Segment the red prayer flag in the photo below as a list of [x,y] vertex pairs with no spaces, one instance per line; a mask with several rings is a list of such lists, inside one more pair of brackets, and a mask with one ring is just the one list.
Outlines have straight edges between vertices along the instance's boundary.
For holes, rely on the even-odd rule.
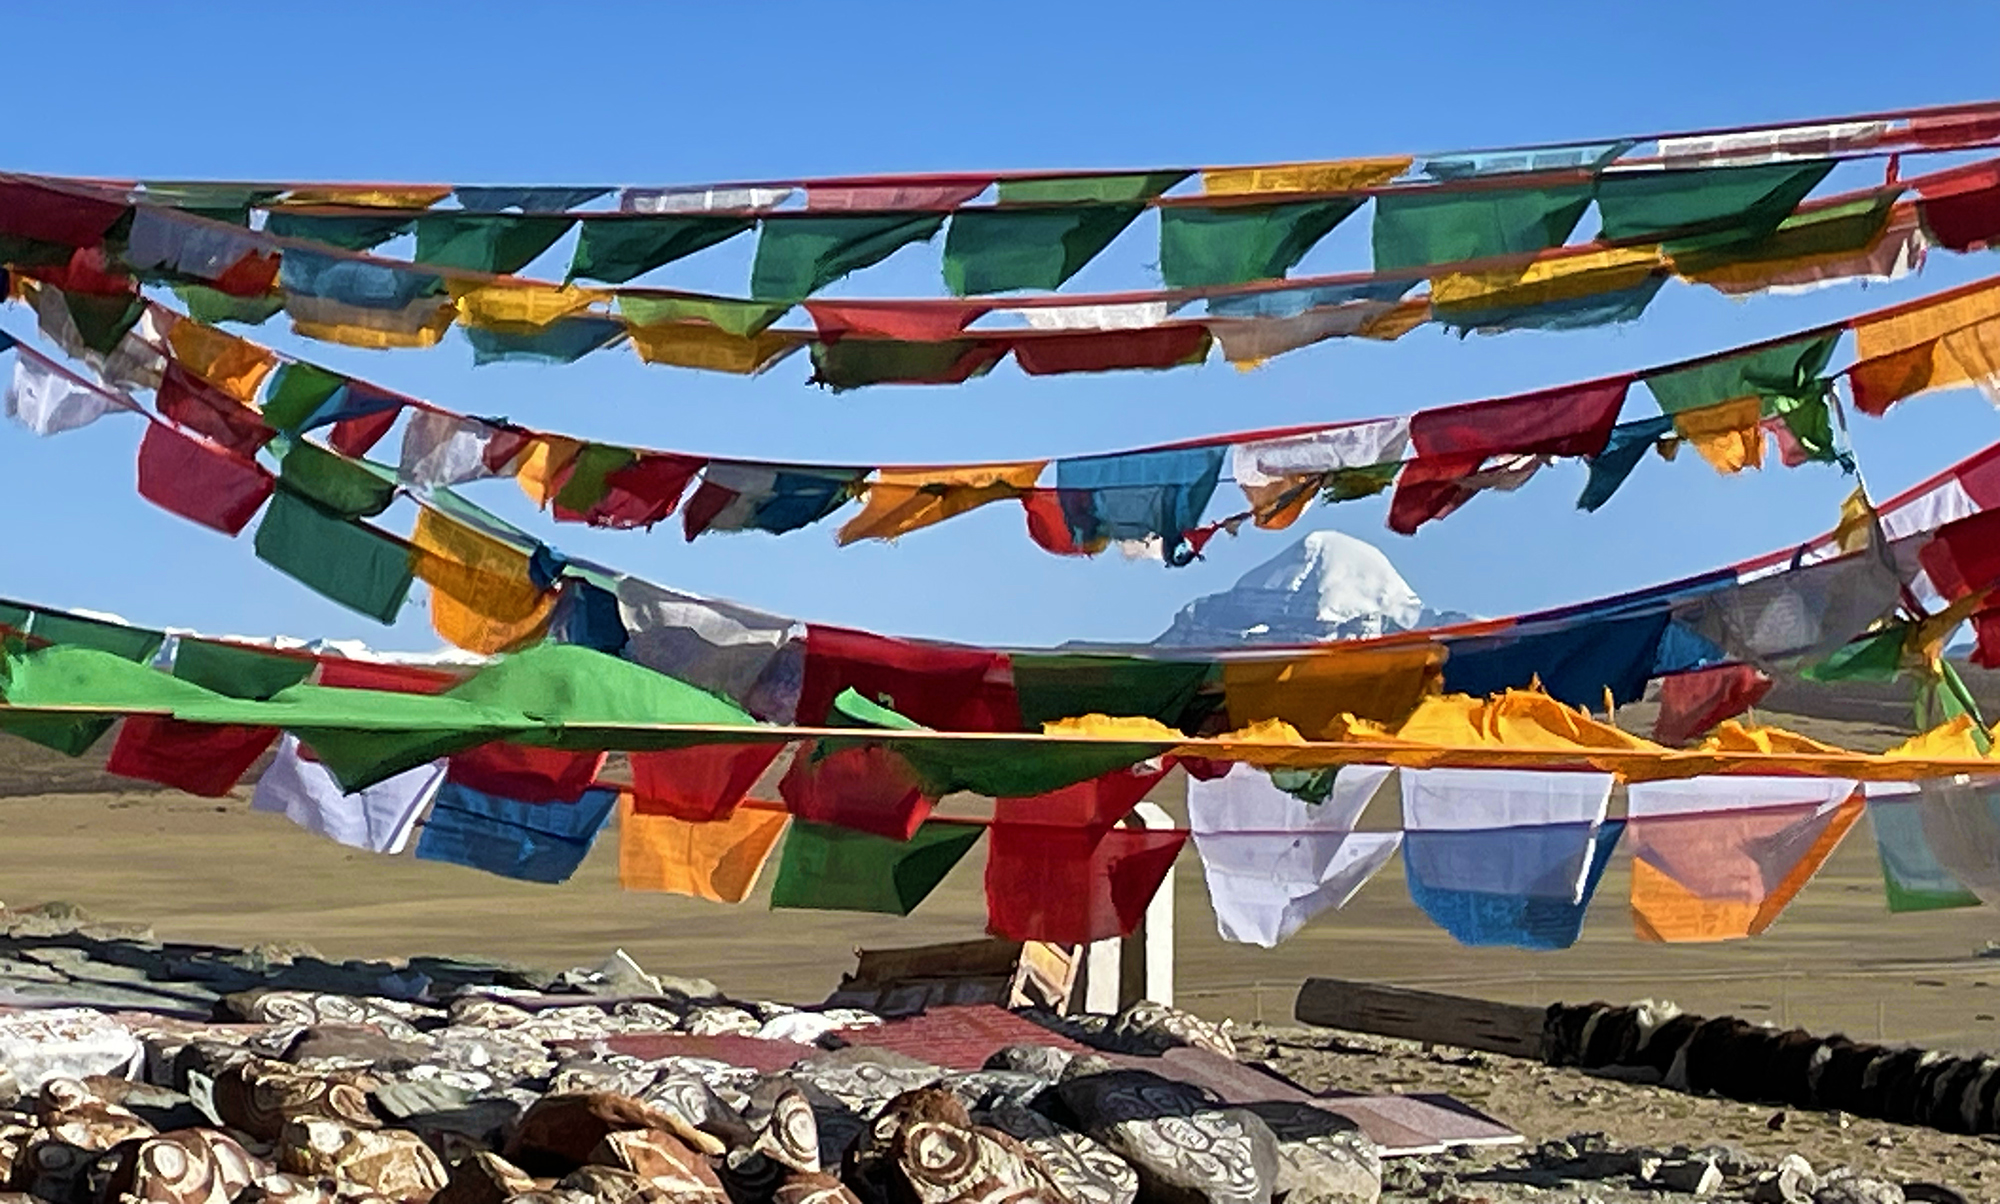
[[1660,678],[1658,699],[1660,707],[1652,733],[1655,740],[1666,745],[1681,745],[1755,705],[1772,689],[1773,679],[1753,666],[1742,664],[1723,664]]
[[640,454],[636,461],[605,475],[607,490],[587,511],[577,511],[556,503],[552,509],[558,521],[583,522],[599,527],[626,529],[651,526],[674,513],[689,483],[708,462],[702,458],[650,452]]
[[167,785],[201,797],[225,796],[281,734],[277,728],[232,726],[188,723],[158,715],[134,715],[126,717],[105,765],[111,774]]
[[37,241],[58,243],[75,247],[95,246],[128,209],[121,203],[72,193],[24,181],[20,182],[0,182],[0,233]]
[[1061,826],[1103,830],[1113,828],[1165,775],[1172,762],[1164,759],[1156,768],[1142,763],[1037,797],[995,799],[993,817],[995,823]]
[[1969,660],[1974,664],[1987,669],[2000,668],[2000,608],[1990,608],[1977,612],[1972,618],[1976,640],[1975,649]]
[[911,838],[929,815],[934,801],[924,796],[913,771],[900,756],[882,745],[851,745],[831,750],[823,743],[800,747],[780,784],[780,794],[793,814],[804,820],[856,829],[904,842]]
[[1115,828],[1102,833],[1092,829],[997,823],[992,827],[985,880],[989,933],[1010,940],[1082,944],[1133,933],[1188,837],[1186,831]]
[[2000,161],[1988,161],[1932,177],[1919,188],[1919,214],[1925,227],[1936,241],[1953,250],[1962,252],[1981,249],[2000,239]]
[[176,360],[169,360],[156,393],[155,405],[160,414],[180,426],[194,431],[213,442],[247,458],[275,437],[276,432],[265,424],[260,414],[233,396],[200,378]]
[[138,453],[138,492],[148,500],[173,513],[232,536],[239,534],[274,491],[276,478],[253,461],[180,433],[165,423],[149,423]]
[[2000,509],[1977,514],[1948,523],[1938,529],[1919,552],[1919,562],[1939,593],[1949,599],[1957,599],[2000,584]]
[[861,210],[878,211],[932,211],[953,209],[984,192],[994,181],[991,175],[942,174],[915,176],[862,178],[807,185],[805,208],[810,211]]
[[797,715],[800,724],[818,724],[831,714],[834,701],[847,688],[924,726],[951,731],[1019,731],[1022,723],[1007,656],[990,650],[916,642],[824,625],[807,626],[806,659]]
[[1978,112],[1909,118],[1908,135],[1920,145],[1932,149],[1947,149],[1977,146],[2000,139],[2000,112],[1989,109]]
[[1201,363],[1207,358],[1213,339],[1205,324],[1183,322],[1136,329],[1017,336],[1013,347],[1017,364],[1029,375],[1041,375],[1135,369],[1164,369]]
[[599,751],[574,751],[497,742],[491,742],[449,757],[448,779],[487,794],[530,803],[574,803],[593,785],[609,754]]
[[786,746],[779,742],[745,745],[711,744],[672,750],[628,753],[634,784],[634,811],[639,814],[667,816],[696,823],[727,819]]
[[1061,490],[1038,488],[1024,491],[1020,499],[1026,514],[1028,531],[1031,539],[1046,551],[1061,555],[1094,555],[1104,549],[1103,540],[1094,546],[1078,544],[1061,507]]
[[366,455],[392,428],[400,416],[401,411],[399,407],[337,422],[333,427],[329,439],[330,444],[344,455],[358,458]]
[[921,301],[892,302],[836,301],[808,301],[804,303],[823,341],[830,342],[850,336],[900,341],[934,342],[957,338],[964,333],[965,327],[994,308],[991,302]]
[[25,274],[67,293],[80,293],[104,296],[136,295],[139,291],[137,281],[122,268],[111,265],[100,245],[76,248],[66,264],[37,266],[23,269]]
[[365,689],[414,694],[440,694],[462,683],[465,675],[450,670],[422,666],[332,657],[320,658],[318,684],[331,688]]

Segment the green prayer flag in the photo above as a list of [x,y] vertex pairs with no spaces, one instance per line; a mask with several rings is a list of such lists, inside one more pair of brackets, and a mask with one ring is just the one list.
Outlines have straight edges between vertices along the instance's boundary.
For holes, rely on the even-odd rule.
[[1788,217],[1772,233],[1747,239],[1732,231],[1669,241],[1662,247],[1681,275],[1695,277],[1727,267],[1763,263],[1782,265],[1790,261],[1815,256],[1859,252],[1874,244],[1891,220],[1900,189],[1885,189],[1870,197]]
[[946,287],[956,295],[984,294],[1020,289],[1052,290],[1062,285],[1114,240],[1144,209],[1138,205],[1094,204],[1034,207],[968,208],[954,213],[945,243],[942,270]]
[[620,284],[654,269],[726,241],[752,228],[755,218],[692,214],[665,216],[596,216],[582,219],[579,237],[568,275],[571,279],[584,278]]
[[[165,641],[164,633],[45,610],[31,610],[32,619],[25,620],[32,643],[85,650],[105,655],[149,673],[142,663],[151,661]],[[79,756],[89,750],[115,724],[115,718],[80,715],[8,715],[0,718],[0,729],[69,756]]]
[[1564,244],[1592,201],[1593,191],[1588,183],[1535,189],[1424,189],[1378,194],[1372,236],[1374,265],[1378,272],[1497,257],[1538,253]]
[[631,449],[590,443],[584,446],[572,462],[567,477],[553,499],[559,509],[580,513],[587,512],[604,498],[610,487],[607,479],[610,474],[637,462],[638,454]]
[[416,221],[416,262],[427,266],[456,268],[500,274],[513,274],[547,251],[568,229],[575,219],[569,216],[486,214],[443,211],[424,212]]
[[267,215],[264,231],[276,237],[316,242],[351,251],[367,251],[413,229],[417,218],[412,214],[400,211],[389,215],[319,215],[274,210]]
[[1752,396],[1768,397],[1781,392],[1800,394],[1820,378],[1842,334],[1837,332],[1807,336],[1762,349],[1706,360],[1695,365],[1642,378],[1665,414],[1675,414]]
[[386,533],[319,508],[312,502],[283,486],[275,491],[254,538],[255,555],[321,595],[385,624],[394,622],[412,583],[411,550],[405,542]]
[[1328,503],[1359,499],[1376,495],[1391,487],[1402,466],[1399,461],[1383,464],[1337,470],[1326,475],[1321,491],[1321,500]]
[[262,408],[262,414],[267,425],[281,431],[294,431],[300,428],[340,389],[348,384],[349,378],[309,363],[294,361],[283,364],[273,373]]
[[280,478],[288,488],[331,514],[346,518],[368,517],[382,514],[394,501],[397,485],[393,474],[362,461],[341,456],[312,443],[301,440],[293,443],[282,455]]
[[1825,463],[1839,463],[1848,459],[1838,448],[1827,394],[1823,389],[1816,392],[1793,395],[1777,394],[1767,398],[1765,412],[1782,420],[1798,449],[1812,460]]
[[[544,643],[508,655],[448,692],[446,696],[500,710],[518,712],[552,727],[570,724],[601,727],[640,723],[754,725],[755,719],[739,707],[697,687],[626,660],[579,645]],[[589,748],[590,744],[566,741],[559,732],[546,732],[527,742]]]
[[196,321],[211,325],[227,322],[237,322],[249,325],[261,325],[284,308],[285,299],[282,293],[274,292],[258,297],[238,297],[205,285],[176,283],[170,287],[185,307],[188,315]]
[[794,820],[788,830],[771,898],[772,908],[870,912],[906,916],[923,901],[976,843],[985,829],[975,824],[934,820],[923,823],[907,842],[837,826]]
[[814,367],[813,382],[839,391],[881,384],[914,383],[953,383],[989,372],[1005,354],[1005,346],[990,339],[970,338],[933,341],[915,341],[857,338],[844,338],[831,342],[814,342],[809,349]]
[[1901,670],[1902,656],[1908,625],[1897,621],[1836,650],[1823,661],[1803,668],[1799,675],[1809,680],[1821,682],[1858,681],[1886,682],[1894,680]]
[[1188,177],[1189,171],[1033,178],[998,181],[997,198],[1003,204],[1111,204],[1141,202],[1158,196]]
[[1175,288],[1240,283],[1284,277],[1319,241],[1363,204],[1365,197],[1290,203],[1202,207],[1173,205],[1161,207],[1160,269],[1166,285]]
[[1037,731],[1046,722],[1092,714],[1148,717],[1178,728],[1187,722],[1198,691],[1215,675],[1215,663],[1204,661],[1154,660],[1134,657],[1057,654],[1021,654],[1012,658],[1018,703],[1024,726]]
[[272,650],[183,637],[178,641],[172,675],[220,694],[236,698],[264,700],[303,681],[315,670],[316,663],[310,656],[288,655]]
[[659,296],[620,294],[617,303],[620,314],[634,326],[646,326],[694,321],[706,322],[727,333],[746,339],[765,330],[792,308],[791,304],[686,296]]
[[1597,198],[1602,227],[1600,238],[1609,241],[1643,241],[1724,232],[1748,239],[1774,232],[1833,167],[1833,160],[1676,170],[1632,170],[1608,172],[1599,177]]
[[928,241],[943,227],[946,213],[835,215],[801,213],[764,217],[752,271],[752,295],[758,298],[800,300],[853,272],[880,262],[908,244]]
[[110,354],[145,313],[148,302],[140,293],[105,295],[64,291],[62,296],[83,345],[103,354]]

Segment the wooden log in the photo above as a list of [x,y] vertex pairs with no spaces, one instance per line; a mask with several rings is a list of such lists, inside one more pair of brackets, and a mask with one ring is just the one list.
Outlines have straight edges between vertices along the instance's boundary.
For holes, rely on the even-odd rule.
[[1295,1002],[1295,1018],[1307,1024],[1444,1045],[1537,1060],[1541,1060],[1546,1009],[1344,980],[1314,978],[1306,980]]

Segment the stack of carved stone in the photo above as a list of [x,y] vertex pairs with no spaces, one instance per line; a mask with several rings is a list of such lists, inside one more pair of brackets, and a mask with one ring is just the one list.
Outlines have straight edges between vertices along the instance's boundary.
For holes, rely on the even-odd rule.
[[1817,1110],[1834,1110],[1901,1123],[1919,1124],[1954,1133],[1981,1134],[2000,1132],[2000,1058],[1951,1056],[1935,1051],[1856,1042],[1839,1035],[1822,1038],[1797,1029],[1783,1030],[1731,1017],[1709,1019],[1680,1012],[1669,1004],[1643,1003],[1631,1006],[1594,1004],[1550,1006],[1543,1034],[1543,1060],[1631,1081],[1660,1084],[1680,1091]]
[[[225,1000],[225,1020],[202,1023],[87,1012],[0,1014],[0,1050],[30,1051],[9,1066],[14,1098],[0,1085],[0,1204],[987,1204],[1029,1200],[1054,1204],[1372,1204],[1380,1192],[1380,1164],[1373,1146],[1342,1118],[1299,1103],[1229,1107],[1198,1087],[1054,1045],[1009,1046],[976,1071],[953,1071],[861,1042],[877,1017],[714,999],[679,1002],[578,1002],[532,1010],[484,993],[437,1004],[267,991]],[[755,1036],[818,1043],[809,1055],[751,1056],[764,1070],[684,1053],[648,1059],[615,1052],[613,1038],[662,1033],[712,1037],[702,1051],[799,1049]],[[1119,1049],[1228,1039],[1179,1014],[1135,1012],[1098,1035]],[[38,1047],[21,1034],[51,1033]]]

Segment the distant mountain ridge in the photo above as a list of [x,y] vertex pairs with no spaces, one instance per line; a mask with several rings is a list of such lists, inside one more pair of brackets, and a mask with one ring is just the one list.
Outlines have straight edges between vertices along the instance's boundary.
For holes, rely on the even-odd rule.
[[1311,532],[1284,552],[1243,575],[1230,589],[1189,602],[1154,643],[1170,647],[1308,643],[1365,638],[1465,621],[1473,616],[1428,608],[1377,547],[1338,531]]

